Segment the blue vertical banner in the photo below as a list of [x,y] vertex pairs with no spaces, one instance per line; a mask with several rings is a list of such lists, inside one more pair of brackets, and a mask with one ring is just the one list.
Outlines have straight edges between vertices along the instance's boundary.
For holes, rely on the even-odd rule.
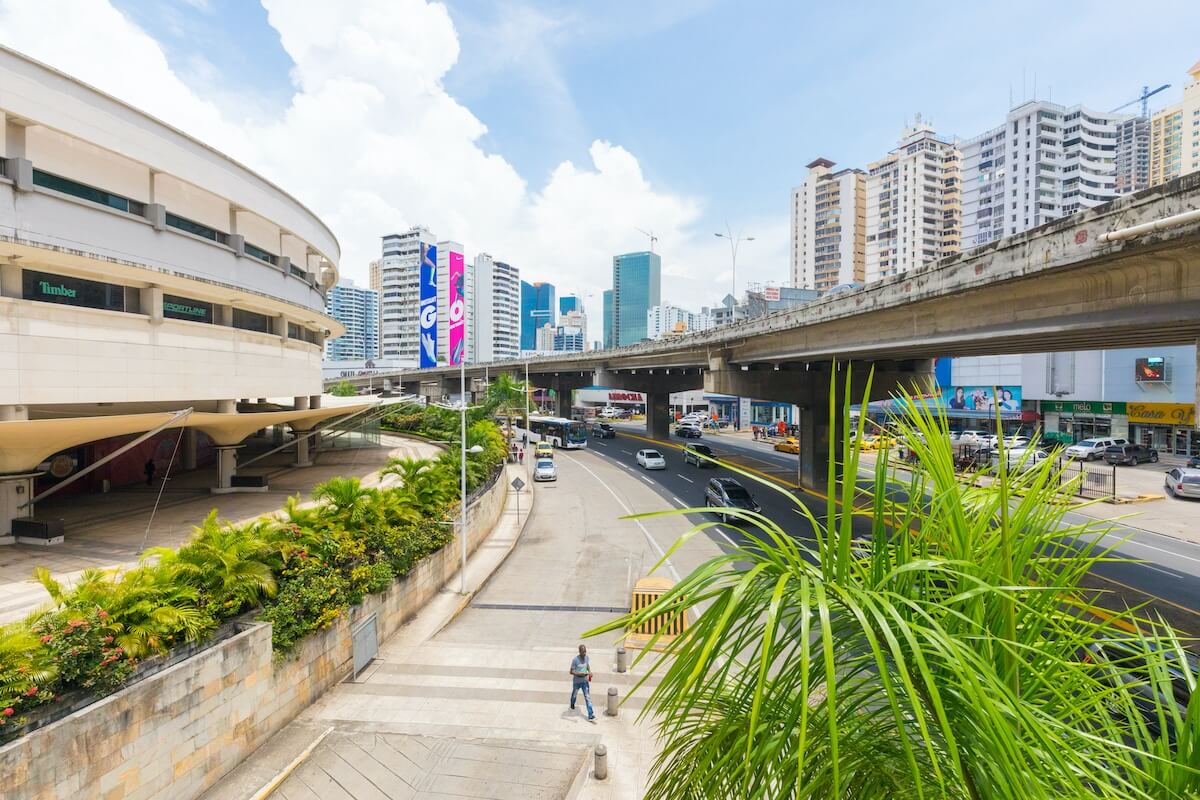
[[438,333],[437,292],[437,246],[432,244],[421,243],[420,250],[419,294],[420,312],[419,320],[420,332],[420,368],[437,367],[437,337]]

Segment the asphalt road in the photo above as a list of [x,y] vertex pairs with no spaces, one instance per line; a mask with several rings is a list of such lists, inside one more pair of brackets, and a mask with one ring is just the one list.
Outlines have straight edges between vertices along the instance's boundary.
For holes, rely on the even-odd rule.
[[[798,460],[795,455],[773,451],[769,445],[727,436],[705,436],[699,440],[676,438],[657,447],[667,460],[667,469],[648,471],[637,466],[634,456],[639,449],[653,447],[641,425],[616,424],[617,438],[605,440],[593,439],[588,443],[593,452],[612,460],[655,488],[674,507],[704,506],[704,484],[710,477],[732,477],[743,483],[761,505],[765,514],[791,535],[813,542],[811,526],[792,498],[806,506],[819,521],[825,519],[825,498],[789,487],[795,486]],[[1106,592],[1099,602],[1112,608],[1148,603],[1148,608],[1188,634],[1200,635],[1200,546],[1136,527],[1136,519],[1127,523],[1100,521],[1100,525],[1110,528],[1102,539],[1104,546],[1116,546],[1116,554],[1131,561],[1102,564],[1093,571],[1091,585]],[[773,479],[783,492],[756,484],[721,467],[701,469],[683,462],[680,446],[695,440],[711,447],[717,457]],[[722,525],[713,533],[740,544],[746,537],[732,525]],[[1075,524],[1098,521],[1073,511],[1066,514],[1065,522]],[[855,520],[855,536],[869,536],[867,520]],[[688,515],[695,521],[714,519],[710,515]]]

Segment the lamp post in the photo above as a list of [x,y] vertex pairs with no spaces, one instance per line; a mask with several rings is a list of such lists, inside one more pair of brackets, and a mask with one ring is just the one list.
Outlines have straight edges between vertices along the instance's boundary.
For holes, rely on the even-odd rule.
[[732,291],[733,303],[731,307],[731,324],[736,322],[736,259],[738,247],[741,242],[745,242],[754,241],[755,237],[751,236],[743,236],[741,230],[735,237],[727,223],[727,233],[714,233],[717,238],[725,239],[729,241],[731,249],[732,272],[731,291]]

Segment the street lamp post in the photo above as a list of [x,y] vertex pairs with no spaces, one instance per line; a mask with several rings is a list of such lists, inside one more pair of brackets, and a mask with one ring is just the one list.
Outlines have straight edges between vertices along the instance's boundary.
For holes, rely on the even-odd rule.
[[727,223],[727,233],[715,233],[714,235],[719,238],[727,239],[730,243],[731,251],[732,270],[731,293],[733,299],[733,303],[731,309],[731,324],[736,322],[736,259],[738,247],[741,242],[745,242],[754,241],[755,237],[751,236],[743,236],[741,230],[735,237]]

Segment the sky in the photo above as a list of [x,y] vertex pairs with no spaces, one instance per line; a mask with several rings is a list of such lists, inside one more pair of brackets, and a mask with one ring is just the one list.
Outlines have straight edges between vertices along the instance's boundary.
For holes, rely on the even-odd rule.
[[651,230],[663,260],[663,300],[692,309],[715,304],[733,287],[729,247],[717,231],[755,237],[738,251],[736,283],[788,281],[789,192],[817,156],[859,168],[886,154],[916,112],[947,137],[968,138],[1000,123],[1011,103],[1034,97],[1109,110],[1137,97],[1144,85],[1174,84],[1152,100],[1152,108],[1178,99],[1187,69],[1200,58],[1200,4],[1192,0],[1142,0],[1135,18],[1128,1],[1084,0],[943,3],[866,0],[838,5],[799,0],[636,0],[578,1],[408,0],[0,0],[0,42],[82,79],[202,139],[278,183],[320,215],[340,240],[340,272],[365,286],[368,261],[380,253],[380,236],[419,224],[464,245],[469,260],[482,250],[519,267],[525,280],[545,280],[584,297],[592,340],[599,337],[600,292],[610,287],[613,254],[647,249]]

